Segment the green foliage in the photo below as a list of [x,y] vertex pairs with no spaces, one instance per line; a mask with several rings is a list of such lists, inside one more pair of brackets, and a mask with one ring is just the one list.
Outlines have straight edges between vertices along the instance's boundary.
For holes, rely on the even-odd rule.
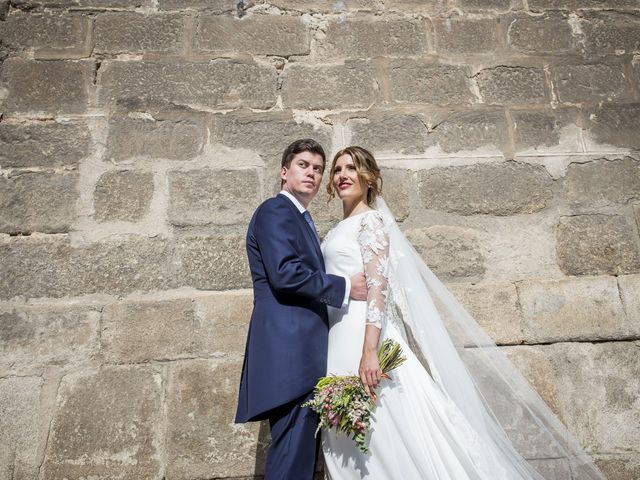
[[[333,428],[351,437],[362,452],[367,454],[368,450],[365,439],[370,425],[370,418],[373,406],[372,399],[366,392],[360,378],[356,376],[342,376],[331,375],[320,378],[316,385],[314,397],[302,406],[308,407],[320,415],[320,419],[316,434],[323,428]],[[383,373],[383,377],[389,379],[388,373],[401,365],[406,359],[399,344],[391,339],[385,339],[379,349],[378,354],[379,367]]]

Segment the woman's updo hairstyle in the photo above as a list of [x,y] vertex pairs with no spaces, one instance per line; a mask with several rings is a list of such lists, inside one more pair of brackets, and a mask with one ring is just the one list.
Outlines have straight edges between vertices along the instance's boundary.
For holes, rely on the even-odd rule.
[[349,146],[337,152],[333,158],[327,187],[327,191],[329,195],[329,201],[335,197],[335,190],[333,186],[333,178],[335,173],[336,163],[338,158],[346,154],[352,158],[359,179],[367,185],[367,189],[366,202],[369,207],[373,207],[377,196],[381,194],[382,188],[382,180],[380,170],[374,157],[368,150],[358,146]]

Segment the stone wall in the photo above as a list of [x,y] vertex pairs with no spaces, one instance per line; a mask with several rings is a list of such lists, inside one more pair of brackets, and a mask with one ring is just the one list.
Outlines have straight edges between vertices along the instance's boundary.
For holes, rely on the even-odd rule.
[[[243,236],[254,207],[278,190],[277,167],[281,150],[294,139],[311,135],[333,152],[350,143],[373,148],[384,169],[384,193],[404,229],[429,264],[510,355],[612,480],[640,479],[640,4],[635,0],[275,0],[0,0],[0,479],[188,479],[261,477],[268,432],[264,425],[235,426],[232,421],[246,329],[252,303]],[[311,209],[323,234],[341,217],[338,203],[327,206],[322,193]],[[548,471],[547,478],[570,478],[559,471]]]

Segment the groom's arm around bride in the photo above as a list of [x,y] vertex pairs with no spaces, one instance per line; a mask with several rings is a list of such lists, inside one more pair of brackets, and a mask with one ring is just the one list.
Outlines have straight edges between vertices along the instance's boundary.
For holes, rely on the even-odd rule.
[[326,374],[328,326],[326,306],[342,307],[350,298],[366,299],[366,288],[363,275],[358,275],[349,279],[325,273],[318,235],[306,208],[319,189],[325,164],[325,155],[321,146],[311,139],[294,141],[283,153],[281,168],[282,192],[259,206],[251,219],[246,238],[248,259],[253,282],[254,308],[251,318],[240,385],[236,422],[242,422],[268,419],[271,427],[272,445],[267,456],[266,479],[312,479],[317,451],[315,432],[317,417],[308,409],[299,408],[311,393],[318,378]]

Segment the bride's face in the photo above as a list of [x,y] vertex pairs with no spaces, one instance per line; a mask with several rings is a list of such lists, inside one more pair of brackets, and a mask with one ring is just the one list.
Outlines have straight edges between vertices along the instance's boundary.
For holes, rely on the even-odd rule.
[[366,184],[358,175],[357,170],[352,158],[349,154],[345,154],[337,158],[332,179],[333,186],[339,197],[343,200],[351,199],[352,200],[365,200],[367,191]]

